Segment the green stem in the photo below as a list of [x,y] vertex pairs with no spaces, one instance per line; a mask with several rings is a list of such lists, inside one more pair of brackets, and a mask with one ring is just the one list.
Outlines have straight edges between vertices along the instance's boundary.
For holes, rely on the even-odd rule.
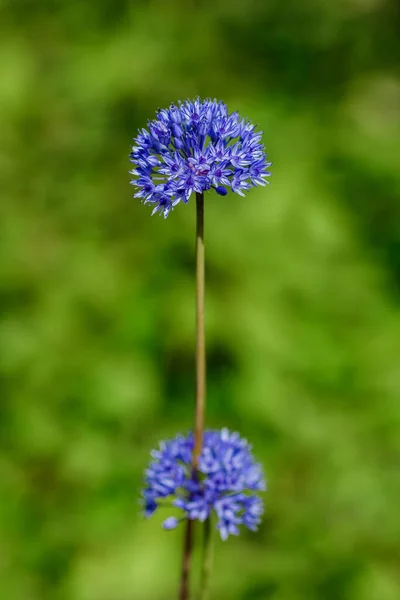
[[206,378],[205,326],[205,270],[204,247],[204,195],[201,193],[196,193],[196,297],[196,387],[194,449],[193,454],[193,468],[196,473],[201,453],[203,441],[205,410]]
[[204,524],[203,551],[202,568],[200,584],[200,588],[198,600],[207,600],[210,584],[210,578],[212,559],[212,552],[213,546],[212,541],[212,529],[211,516],[209,516]]
[[[196,193],[196,384],[195,409],[193,464],[193,476],[197,478],[197,471],[203,443],[205,407],[206,379],[205,325],[205,272],[204,249],[204,193]],[[189,580],[193,542],[193,521],[187,519],[186,526],[182,570],[179,596],[179,600],[189,600]]]
[[184,544],[183,559],[181,577],[180,587],[179,594],[179,600],[189,600],[189,577],[190,573],[191,559],[193,540],[193,531],[194,521],[187,519],[186,526]]

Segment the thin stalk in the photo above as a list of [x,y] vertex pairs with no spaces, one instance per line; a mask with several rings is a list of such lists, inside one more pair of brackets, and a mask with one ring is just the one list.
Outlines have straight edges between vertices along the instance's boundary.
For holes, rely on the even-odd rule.
[[195,411],[194,449],[193,454],[193,468],[196,473],[202,448],[203,440],[205,412],[206,376],[205,328],[205,269],[204,246],[204,195],[201,193],[196,193],[196,297],[196,388]]
[[208,595],[209,591],[210,582],[210,578],[212,559],[212,529],[211,516],[209,516],[204,523],[203,540],[203,549],[202,568],[200,584],[200,589],[199,593],[198,600],[207,600]]
[[[204,193],[196,193],[196,313],[196,382],[195,405],[194,440],[193,460],[192,464],[193,470],[193,477],[197,477],[197,471],[203,443],[205,407],[206,375],[205,330],[205,272],[204,249]],[[193,541],[193,521],[187,519],[186,527],[179,600],[189,600],[189,580]]]
[[194,521],[188,519],[186,523],[184,546],[183,559],[181,577],[179,596],[179,600],[189,600],[189,578],[191,562],[191,557],[193,541],[193,531]]

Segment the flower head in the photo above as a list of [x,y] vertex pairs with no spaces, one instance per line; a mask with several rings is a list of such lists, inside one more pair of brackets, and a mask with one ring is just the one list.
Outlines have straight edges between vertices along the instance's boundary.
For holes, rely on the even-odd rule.
[[263,511],[263,502],[254,492],[266,490],[266,486],[260,465],[254,462],[249,444],[236,433],[230,433],[226,428],[220,431],[206,431],[204,435],[203,447],[199,462],[198,472],[194,475],[191,467],[194,442],[192,433],[185,437],[180,435],[169,441],[161,442],[158,449],[152,452],[153,459],[145,473],[144,514],[150,517],[166,498],[172,497],[172,505],[183,511],[183,518],[169,517],[164,522],[164,529],[173,529],[178,525],[179,521],[186,518],[205,521],[213,510],[217,516],[217,526],[224,541],[230,534],[239,535],[238,525],[243,525],[252,530],[256,530]]
[[270,174],[267,170],[271,163],[267,162],[265,150],[261,140],[262,132],[256,132],[254,125],[239,116],[236,112],[228,114],[227,106],[222,102],[208,99],[204,101],[199,100],[180,102],[178,107],[173,104],[167,109],[158,110],[156,119],[148,123],[148,129],[142,129],[135,138],[129,159],[135,167],[129,172],[136,177],[130,182],[139,189],[134,195],[145,203],[154,206],[152,214],[158,211],[167,217],[173,207],[181,201],[187,203],[193,191],[201,193],[212,188],[219,194],[225,196],[229,187],[235,193],[244,196],[244,192],[254,186],[265,185]]

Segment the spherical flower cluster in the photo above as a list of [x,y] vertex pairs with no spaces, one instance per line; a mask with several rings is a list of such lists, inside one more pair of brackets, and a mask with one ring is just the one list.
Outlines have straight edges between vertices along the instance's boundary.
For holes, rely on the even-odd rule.
[[223,541],[231,534],[238,535],[238,525],[243,525],[252,530],[256,530],[263,511],[263,502],[254,492],[266,490],[266,486],[260,465],[254,462],[249,444],[236,433],[231,433],[226,428],[220,431],[205,431],[203,445],[197,473],[193,475],[192,466],[192,456],[194,443],[192,434],[185,436],[179,435],[174,439],[160,443],[159,448],[151,453],[153,459],[145,473],[144,512],[146,516],[152,515],[165,499],[172,497],[172,505],[182,510],[184,514],[181,520],[170,516],[163,523],[164,529],[174,529],[180,521],[188,518],[194,520],[205,521],[214,509],[218,519],[217,526]]
[[134,140],[130,160],[135,167],[129,172],[136,177],[130,182],[139,189],[134,195],[145,203],[153,206],[152,215],[158,211],[166,217],[180,201],[187,203],[193,191],[200,193],[213,188],[222,196],[227,195],[227,188],[240,195],[252,187],[267,184],[266,178],[271,174],[266,169],[272,164],[267,162],[265,150],[261,140],[262,132],[255,132],[255,126],[245,119],[241,119],[236,112],[228,114],[227,106],[222,102],[208,99],[204,101],[199,100],[180,102],[178,107],[173,104],[167,109],[158,110],[156,119],[148,123],[148,129],[142,129]]

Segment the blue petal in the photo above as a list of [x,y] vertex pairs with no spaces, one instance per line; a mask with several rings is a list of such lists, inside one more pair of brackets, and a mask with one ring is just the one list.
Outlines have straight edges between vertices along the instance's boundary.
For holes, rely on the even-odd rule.
[[163,523],[163,528],[167,530],[171,530],[176,528],[178,526],[179,522],[179,521],[177,518],[173,517],[168,517]]

